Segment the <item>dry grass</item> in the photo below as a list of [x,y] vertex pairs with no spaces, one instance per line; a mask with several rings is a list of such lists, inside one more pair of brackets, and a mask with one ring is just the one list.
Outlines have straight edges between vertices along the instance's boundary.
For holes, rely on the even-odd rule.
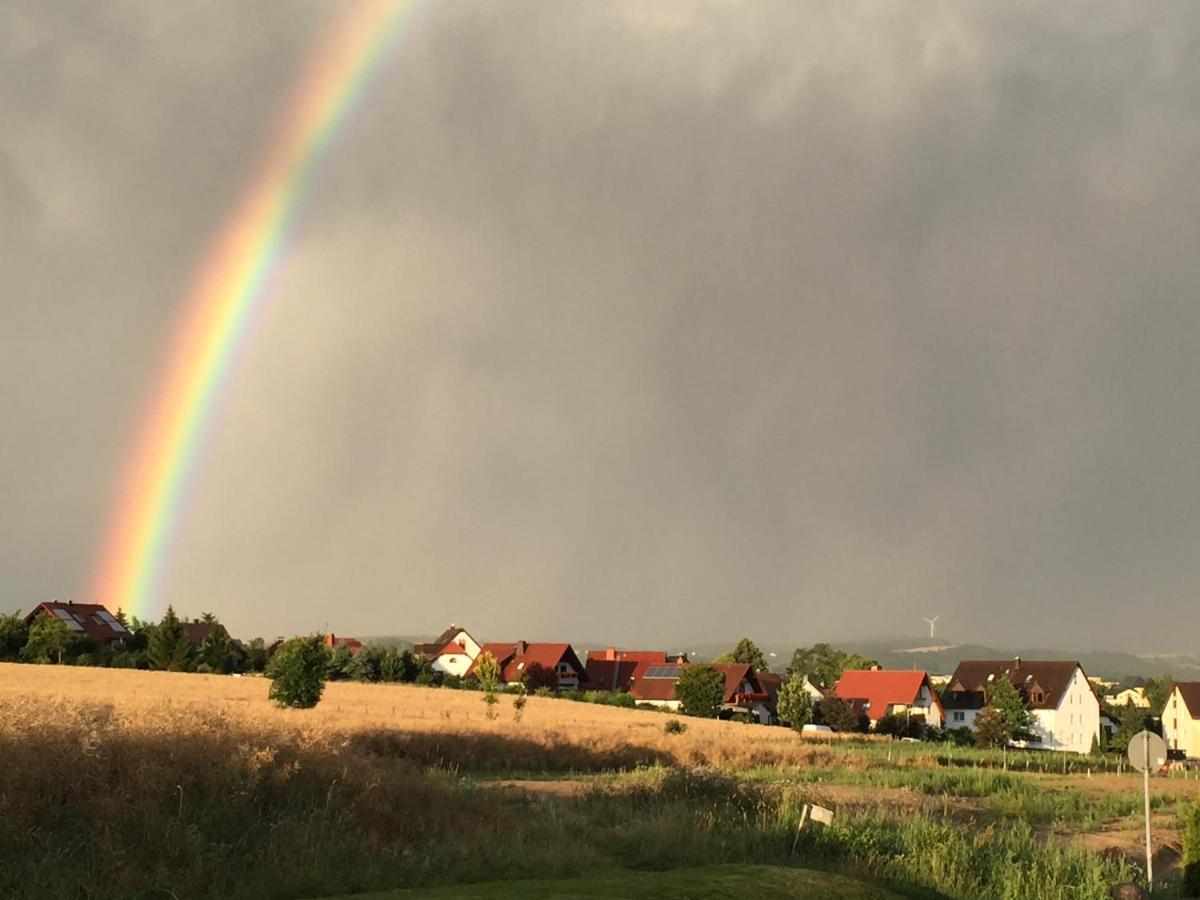
[[282,710],[268,702],[266,679],[111,669],[0,664],[0,703],[25,698],[42,702],[72,701],[110,706],[117,717],[135,721],[149,712],[202,710],[285,731],[338,734],[377,752],[472,770],[582,771],[628,767],[648,763],[750,767],[761,765],[801,765],[833,759],[828,749],[787,730],[732,722],[689,719],[685,734],[667,735],[663,727],[669,717],[659,713],[530,696],[520,721],[514,721],[511,697],[501,696],[497,720],[488,721],[480,693],[394,684],[330,683],[319,706],[309,711]]

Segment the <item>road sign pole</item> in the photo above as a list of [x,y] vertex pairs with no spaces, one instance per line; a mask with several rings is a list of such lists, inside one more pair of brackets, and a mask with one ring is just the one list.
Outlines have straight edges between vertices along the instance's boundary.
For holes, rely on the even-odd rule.
[[[1150,797],[1149,783],[1150,777],[1150,765],[1146,764],[1143,769],[1144,792],[1145,830],[1145,839],[1148,891],[1153,892],[1152,846],[1151,844]],[[1145,760],[1150,761],[1150,732],[1143,730],[1143,737]]]

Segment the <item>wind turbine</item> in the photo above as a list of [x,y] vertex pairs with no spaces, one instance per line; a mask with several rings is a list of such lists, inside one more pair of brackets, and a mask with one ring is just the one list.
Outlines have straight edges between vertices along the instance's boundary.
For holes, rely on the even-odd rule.
[[933,639],[935,635],[935,624],[940,618],[940,614],[930,618],[923,618],[923,620],[929,624],[930,630],[930,639]]

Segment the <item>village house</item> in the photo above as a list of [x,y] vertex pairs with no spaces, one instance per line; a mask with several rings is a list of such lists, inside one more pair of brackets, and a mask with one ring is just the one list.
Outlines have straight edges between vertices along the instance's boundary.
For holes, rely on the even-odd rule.
[[856,713],[866,716],[873,729],[884,716],[918,718],[930,727],[941,727],[945,719],[945,712],[927,673],[923,671],[874,669],[865,670],[847,670],[832,688],[830,694],[850,703]]
[[947,716],[946,727],[974,727],[975,716],[988,704],[991,685],[996,678],[1007,678],[1020,694],[1033,715],[1035,739],[1031,744],[1045,749],[1088,754],[1100,732],[1100,704],[1079,661],[1034,661],[1017,658],[1010,660],[970,660],[960,662],[942,694],[941,700]]
[[479,656],[486,652],[495,657],[501,669],[501,683],[512,686],[522,684],[532,691],[542,686],[558,690],[573,690],[589,686],[585,668],[570,645],[565,643],[534,643],[519,641],[514,643],[485,643],[465,674],[469,676],[474,674]]
[[1177,682],[1174,687],[1165,705],[1161,719],[1164,737],[1170,750],[1179,752],[1188,759],[1200,759],[1200,682]]
[[629,692],[639,665],[644,668],[650,665],[663,665],[674,662],[687,662],[687,657],[683,654],[672,656],[663,651],[629,651],[609,647],[602,650],[589,650],[586,655],[585,669],[589,686],[594,690]]
[[108,645],[130,638],[130,632],[105,606],[97,604],[51,601],[42,603],[32,609],[25,617],[25,622],[31,624],[38,616],[50,616],[61,621],[72,631],[92,639],[97,645]]
[[1146,696],[1144,687],[1129,687],[1112,694],[1106,695],[1104,700],[1111,706],[1121,708],[1131,705],[1138,708],[1149,709],[1151,700]]
[[[739,713],[752,715],[764,724],[769,724],[776,718],[769,684],[774,676],[768,677],[768,687],[759,682],[763,674],[755,672],[752,666],[745,664],[708,664],[725,678],[724,691],[719,713],[724,719]],[[692,664],[675,662],[663,664],[639,664],[630,687],[630,692],[638,704],[677,710],[682,706],[675,694],[675,686],[681,671]],[[777,694],[778,682],[773,685]]]
[[332,633],[325,635],[324,642],[329,649],[333,650],[344,647],[349,651],[351,655],[355,655],[364,649],[364,644],[359,639],[351,637],[339,637]]
[[456,676],[465,676],[483,647],[469,633],[465,628],[453,624],[430,643],[414,645],[414,652],[429,661],[434,671]]

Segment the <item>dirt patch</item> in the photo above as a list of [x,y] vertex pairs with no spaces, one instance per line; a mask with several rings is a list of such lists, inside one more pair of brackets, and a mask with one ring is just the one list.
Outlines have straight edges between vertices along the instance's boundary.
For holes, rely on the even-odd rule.
[[508,779],[504,780],[482,782],[483,786],[493,789],[517,792],[533,798],[543,800],[571,798],[580,796],[585,793],[591,784],[589,781],[578,779],[547,780],[543,779]]

